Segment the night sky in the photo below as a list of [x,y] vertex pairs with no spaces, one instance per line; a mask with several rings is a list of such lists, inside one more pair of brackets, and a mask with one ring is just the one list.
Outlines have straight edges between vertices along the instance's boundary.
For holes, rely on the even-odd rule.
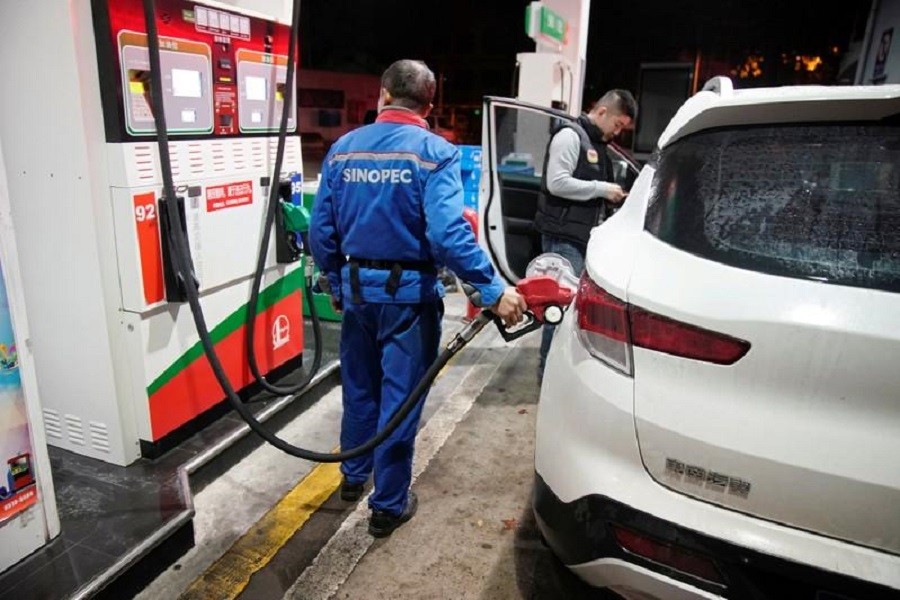
[[[754,2],[731,0],[644,0],[640,2],[592,3],[585,88],[586,97],[612,87],[637,88],[639,63],[692,59],[698,49],[720,70],[740,64],[748,54],[765,54],[764,75],[755,82],[737,82],[749,85],[791,83],[776,78],[773,60],[783,54],[823,55],[833,71],[853,38],[861,39],[869,9],[869,0],[827,4],[819,0],[761,0]],[[344,0],[303,0],[301,23],[302,65],[309,68],[378,74],[395,59],[408,57],[425,60],[436,72],[445,73],[444,99],[448,102],[478,102],[484,94],[510,95],[516,52],[533,51],[534,44],[524,33],[524,0],[456,0],[428,3],[405,0],[356,1]],[[428,16],[438,10],[438,17]]]

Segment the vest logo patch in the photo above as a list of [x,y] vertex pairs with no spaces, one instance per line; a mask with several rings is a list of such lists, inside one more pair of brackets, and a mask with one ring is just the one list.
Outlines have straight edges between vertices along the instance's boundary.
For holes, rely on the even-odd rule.
[[588,162],[594,164],[598,163],[599,159],[598,152],[592,148],[587,150],[586,157]]

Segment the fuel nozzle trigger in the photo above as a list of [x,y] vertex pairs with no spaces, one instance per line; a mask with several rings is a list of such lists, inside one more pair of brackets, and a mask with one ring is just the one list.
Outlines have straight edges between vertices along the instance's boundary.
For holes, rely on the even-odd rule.
[[490,316],[496,325],[501,335],[506,342],[512,341],[541,328],[543,324],[535,315],[532,311],[528,310],[523,315],[523,320],[511,328],[506,327],[501,318],[489,311]]
[[468,283],[462,282],[462,288],[468,299],[474,306],[483,308],[481,315],[489,319],[494,322],[505,341],[509,342],[539,328],[542,324],[531,311],[526,311],[524,320],[512,328],[507,328],[503,322],[497,315],[487,308],[485,308],[479,291]]
[[[503,339],[508,342],[512,341],[541,328],[545,323],[554,325],[561,322],[564,312],[574,297],[574,290],[560,283],[556,278],[546,275],[535,275],[520,280],[516,287],[525,300],[528,307],[523,316],[523,320],[511,328],[506,327],[501,318],[488,309],[483,309],[482,314],[488,316],[496,325]],[[483,307],[480,293],[472,285],[462,282],[462,289],[474,306]]]

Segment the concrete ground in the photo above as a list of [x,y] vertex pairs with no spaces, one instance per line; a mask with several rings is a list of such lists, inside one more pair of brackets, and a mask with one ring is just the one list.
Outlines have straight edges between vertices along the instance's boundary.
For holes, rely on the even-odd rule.
[[[419,513],[387,539],[375,541],[366,531],[368,513],[365,498],[356,505],[341,502],[336,492],[340,479],[336,465],[320,467],[291,458],[264,446],[251,453],[197,492],[196,547],[160,576],[137,597],[141,600],[164,598],[316,599],[337,598],[605,598],[579,581],[560,565],[540,541],[529,506],[533,471],[533,435],[538,393],[535,375],[539,341],[537,332],[507,345],[491,325],[446,367],[429,395],[417,439],[413,489],[419,495]],[[310,441],[316,449],[329,450],[337,446],[341,390],[336,387],[281,429],[287,439]],[[459,328],[466,306],[460,294],[448,295],[445,338]]]
[[[538,395],[535,374],[539,337],[534,334],[508,352],[473,405],[413,486],[420,503],[418,514],[387,539],[375,541],[331,597],[338,598],[481,599],[516,598],[600,598],[604,596],[582,584],[556,561],[539,539],[529,504],[533,473],[533,434]],[[323,598],[321,587],[299,583],[285,598]],[[350,546],[354,540],[349,535],[344,544]]]

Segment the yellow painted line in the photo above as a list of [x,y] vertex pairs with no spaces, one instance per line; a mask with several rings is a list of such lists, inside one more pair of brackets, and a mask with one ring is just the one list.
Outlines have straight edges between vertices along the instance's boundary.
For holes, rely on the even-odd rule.
[[[341,482],[339,463],[327,463],[316,466],[310,473],[238,540],[180,596],[180,600],[233,600],[247,587],[253,574],[264,568],[280,550],[338,488]],[[436,376],[435,381],[443,376],[457,356],[453,356]]]
[[338,463],[326,463],[317,466],[294,488],[267,513],[219,559],[205,572],[179,597],[183,600],[217,600],[234,599],[246,588],[252,575],[266,566],[284,545],[340,486],[341,476]]

